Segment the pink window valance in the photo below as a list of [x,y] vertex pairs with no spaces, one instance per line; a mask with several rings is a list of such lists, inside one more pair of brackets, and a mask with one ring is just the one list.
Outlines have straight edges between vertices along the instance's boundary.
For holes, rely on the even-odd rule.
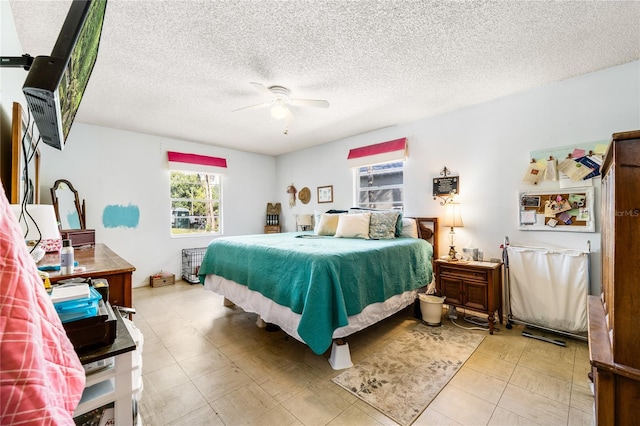
[[168,151],[167,154],[170,168],[180,170],[210,172],[224,172],[227,168],[227,162],[226,158],[187,153]]
[[352,149],[349,152],[347,159],[351,167],[357,167],[370,164],[374,164],[393,161],[400,161],[406,159],[407,145],[407,138],[400,138],[394,140]]

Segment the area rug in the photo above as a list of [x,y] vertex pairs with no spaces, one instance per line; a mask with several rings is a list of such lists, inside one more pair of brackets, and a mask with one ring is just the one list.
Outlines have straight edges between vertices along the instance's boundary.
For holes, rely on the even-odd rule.
[[421,323],[417,323],[378,352],[370,356],[333,379],[334,382],[402,425],[410,425],[419,416],[456,373],[484,339],[484,335],[467,331],[444,321],[442,327],[432,327]]

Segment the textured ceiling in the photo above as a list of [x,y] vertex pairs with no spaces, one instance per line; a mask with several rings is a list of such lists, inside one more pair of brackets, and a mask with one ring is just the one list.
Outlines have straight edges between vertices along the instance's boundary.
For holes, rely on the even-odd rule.
[[[140,1],[109,0],[99,56],[76,120],[86,123],[265,154],[276,155],[389,126],[409,122],[640,59],[640,1],[528,1],[524,2],[450,1]],[[10,1],[23,51],[34,56],[49,55],[69,6],[69,1]],[[291,107],[293,116],[284,135],[285,121],[272,119],[268,108],[231,111],[270,99],[248,83],[252,82],[289,87],[292,98],[328,99],[329,109]]]

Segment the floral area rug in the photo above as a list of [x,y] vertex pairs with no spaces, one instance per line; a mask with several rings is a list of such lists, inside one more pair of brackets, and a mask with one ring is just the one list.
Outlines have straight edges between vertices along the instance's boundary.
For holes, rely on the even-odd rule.
[[333,379],[334,382],[402,425],[409,425],[419,416],[456,373],[484,339],[484,335],[470,332],[443,321],[443,326],[433,327],[420,323],[408,329],[406,334],[391,342],[381,351],[370,356]]

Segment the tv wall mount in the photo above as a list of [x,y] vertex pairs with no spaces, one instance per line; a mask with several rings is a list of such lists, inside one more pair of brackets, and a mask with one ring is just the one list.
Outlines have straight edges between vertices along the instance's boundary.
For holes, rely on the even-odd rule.
[[35,58],[28,54],[25,54],[19,57],[0,57],[0,67],[12,67],[16,68],[20,67],[25,69],[27,71],[29,70]]

